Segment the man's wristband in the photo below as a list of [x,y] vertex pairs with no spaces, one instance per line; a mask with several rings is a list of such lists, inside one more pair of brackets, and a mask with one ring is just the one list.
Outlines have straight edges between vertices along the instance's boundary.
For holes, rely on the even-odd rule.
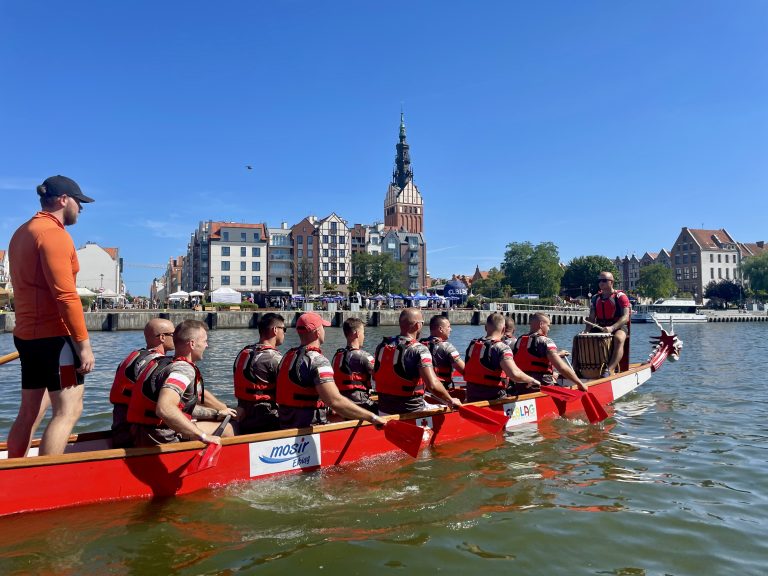
[[206,433],[204,432],[202,432],[199,437],[199,440],[203,442],[207,442],[208,438]]

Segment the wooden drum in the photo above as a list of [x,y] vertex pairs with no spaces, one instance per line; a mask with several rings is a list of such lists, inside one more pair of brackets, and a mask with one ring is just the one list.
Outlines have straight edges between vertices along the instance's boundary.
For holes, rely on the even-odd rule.
[[610,360],[613,339],[612,334],[606,333],[581,333],[574,336],[572,353],[573,359],[573,367],[579,377],[584,378],[599,378]]

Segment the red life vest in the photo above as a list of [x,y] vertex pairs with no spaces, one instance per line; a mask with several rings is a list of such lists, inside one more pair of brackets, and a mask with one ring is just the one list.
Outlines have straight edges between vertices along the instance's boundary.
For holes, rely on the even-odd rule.
[[149,349],[143,348],[132,352],[121,362],[117,369],[110,393],[109,399],[112,404],[119,404],[128,405],[135,382],[138,375],[136,372],[137,367],[142,367],[146,361],[150,360],[149,356],[161,356],[155,349]]
[[233,365],[235,397],[241,400],[254,402],[275,401],[276,387],[276,382],[264,382],[254,377],[251,368],[256,362],[261,354],[268,350],[276,350],[276,348],[265,344],[258,343],[243,348],[239,353]]
[[597,324],[604,327],[612,325],[623,316],[623,309],[620,305],[619,298],[622,294],[626,299],[626,294],[621,291],[617,290],[608,298],[603,300],[600,293],[596,294],[592,299],[592,306],[594,310]]
[[514,359],[516,365],[524,372],[529,372],[545,374],[553,374],[553,368],[546,357],[542,357],[537,355],[536,345],[537,341],[536,334],[528,334],[519,338],[513,347]]
[[444,384],[452,384],[453,365],[452,362],[446,365],[438,365],[435,361],[435,352],[442,341],[441,339],[434,336],[429,337],[421,340],[420,342],[426,346],[427,346],[433,359],[433,368],[438,379]]
[[494,340],[487,338],[476,338],[471,341],[467,349],[465,357],[465,363],[464,378],[467,383],[497,388],[504,388],[506,375],[500,366],[496,368],[492,367],[490,355],[492,347],[500,340]]
[[278,405],[297,408],[317,408],[323,406],[313,382],[305,383],[301,381],[299,369],[307,351],[321,352],[320,348],[299,346],[291,349],[284,355],[280,363],[276,387],[276,396]]
[[377,347],[375,357],[374,377],[376,384],[376,391],[380,394],[385,394],[402,397],[422,396],[424,392],[424,382],[419,374],[414,378],[407,377],[404,361],[404,355],[407,348],[416,343],[414,340],[402,341],[397,336],[393,339],[385,338]]
[[349,363],[349,357],[350,353],[358,349],[348,347],[338,349],[334,355],[332,362],[335,383],[340,391],[362,390],[366,391],[370,389],[370,383],[371,377],[369,373],[352,372]]
[[178,406],[181,411],[191,418],[191,414],[198,400],[197,385],[200,384],[201,391],[204,390],[203,380],[198,368],[194,364],[183,358],[172,358],[165,356],[160,356],[150,360],[138,376],[134,388],[138,393],[132,394],[128,407],[127,421],[131,423],[159,427],[163,425],[163,421],[156,414],[157,403],[162,386],[169,374],[172,363],[176,361],[185,361],[191,364],[195,370],[194,392],[188,400],[180,399]]

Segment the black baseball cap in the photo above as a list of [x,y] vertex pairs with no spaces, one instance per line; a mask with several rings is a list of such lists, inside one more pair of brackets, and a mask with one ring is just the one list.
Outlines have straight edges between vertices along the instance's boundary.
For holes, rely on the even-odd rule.
[[75,181],[65,176],[58,175],[47,178],[42,185],[38,187],[38,192],[50,196],[57,196],[66,195],[76,199],[82,203],[89,203],[94,202],[94,199],[84,195],[79,186]]

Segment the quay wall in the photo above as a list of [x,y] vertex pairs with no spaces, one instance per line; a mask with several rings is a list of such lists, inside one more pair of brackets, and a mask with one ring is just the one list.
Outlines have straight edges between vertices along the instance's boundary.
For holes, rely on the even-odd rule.
[[[178,311],[154,310],[156,311],[137,311],[89,312],[85,314],[86,326],[89,331],[108,331],[141,330],[150,319],[158,317],[165,318],[176,324],[186,319],[195,319],[204,322],[211,330],[222,329],[256,329],[261,315],[267,311],[236,311],[202,312],[188,310]],[[339,311],[333,312],[315,311],[321,316],[330,322],[332,326],[341,327],[346,318],[355,317],[361,318],[368,326],[397,326],[400,310],[381,310]],[[424,321],[427,326],[434,315],[445,315],[454,325],[484,325],[492,311],[486,310],[453,309],[449,310],[422,309]],[[708,313],[708,322],[768,322],[768,316],[764,313],[739,313],[728,311]],[[553,324],[582,324],[586,315],[585,311],[558,311],[544,310],[551,318]],[[535,310],[501,312],[506,316],[513,317],[517,325],[523,326],[528,324],[530,316]],[[0,313],[0,332],[12,332],[15,326],[15,313]],[[300,311],[279,311],[290,325],[295,327]]]

